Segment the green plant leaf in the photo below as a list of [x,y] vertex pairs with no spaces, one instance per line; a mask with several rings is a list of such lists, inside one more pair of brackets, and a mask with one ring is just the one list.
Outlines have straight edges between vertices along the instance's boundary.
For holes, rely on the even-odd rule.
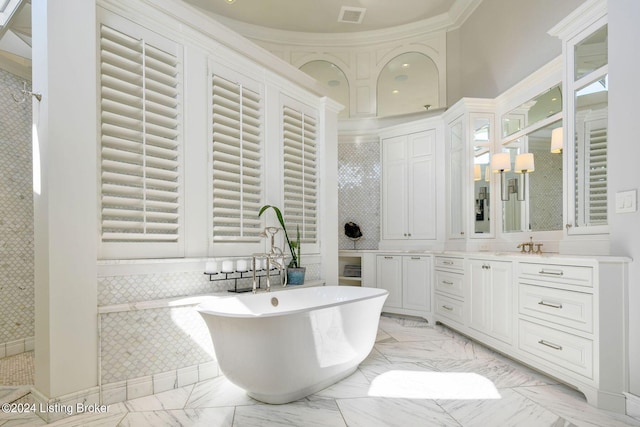
[[298,238],[296,243],[298,244],[298,256],[296,256],[295,247],[295,243],[290,241],[284,221],[283,215],[278,207],[271,205],[263,205],[259,211],[259,216],[262,216],[263,213],[270,208],[273,209],[280,224],[284,232],[286,241],[290,251],[292,257],[291,261],[289,265],[295,267],[299,267],[299,227],[298,230]]

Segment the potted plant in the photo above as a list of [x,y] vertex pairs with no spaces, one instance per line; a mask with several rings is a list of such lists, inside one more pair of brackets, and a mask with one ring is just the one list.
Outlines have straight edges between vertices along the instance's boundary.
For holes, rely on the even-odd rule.
[[300,285],[304,283],[304,278],[306,270],[306,267],[302,267],[300,261],[301,257],[300,246],[300,237],[299,226],[296,227],[296,237],[295,241],[290,240],[287,231],[282,213],[278,207],[271,205],[265,205],[260,208],[259,215],[260,216],[271,207],[273,209],[280,224],[284,232],[285,238],[291,254],[291,259],[287,268],[287,283],[291,285]]

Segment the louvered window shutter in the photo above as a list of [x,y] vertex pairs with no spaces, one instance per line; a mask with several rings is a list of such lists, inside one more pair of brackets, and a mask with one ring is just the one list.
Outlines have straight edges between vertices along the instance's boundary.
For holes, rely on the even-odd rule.
[[317,122],[316,118],[294,108],[284,105],[283,111],[284,178],[284,208],[283,215],[291,238],[295,238],[295,229],[299,226],[302,243],[317,243],[318,223],[317,205],[318,199],[317,144]]
[[606,121],[598,120],[600,126],[588,126],[588,170],[587,192],[589,209],[588,218],[590,224],[607,224],[607,134]]
[[142,39],[132,37],[102,24],[100,40],[101,132],[101,188],[102,242],[178,242],[180,234],[180,148],[180,93],[179,58],[147,43]]
[[213,74],[212,87],[213,195],[213,242],[260,242],[261,221],[258,215],[262,202],[262,101],[259,92],[250,89],[242,84],[228,80]]

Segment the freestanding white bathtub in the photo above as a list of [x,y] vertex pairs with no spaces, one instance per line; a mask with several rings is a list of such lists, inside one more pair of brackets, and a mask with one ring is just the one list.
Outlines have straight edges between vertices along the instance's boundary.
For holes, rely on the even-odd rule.
[[200,304],[197,308],[207,323],[221,371],[231,382],[246,390],[249,396],[260,401],[273,404],[280,404],[294,401],[320,390],[350,375],[369,354],[375,342],[381,308],[389,292],[383,289],[345,286],[321,286],[220,298]]

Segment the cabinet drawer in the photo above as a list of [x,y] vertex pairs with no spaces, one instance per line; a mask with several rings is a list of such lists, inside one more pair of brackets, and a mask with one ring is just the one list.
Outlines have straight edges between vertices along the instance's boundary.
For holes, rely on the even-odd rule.
[[579,374],[588,378],[593,378],[593,343],[591,340],[533,323],[520,319],[519,322],[519,348],[522,350],[561,367]]
[[459,270],[464,270],[464,259],[462,258],[443,257],[435,256],[435,268],[441,268]]
[[593,282],[592,276],[593,274],[591,267],[579,266],[556,265],[548,264],[525,263],[523,261],[520,265],[520,276],[526,278],[533,278],[540,280],[565,283],[575,285],[593,287]]
[[435,288],[436,290],[462,297],[464,296],[463,289],[463,275],[458,273],[453,273],[441,271],[435,271],[435,281],[436,279]]
[[531,316],[561,325],[566,326],[587,332],[593,332],[593,295],[585,293],[569,291],[565,290],[525,284],[520,283],[519,286],[519,313]]
[[435,299],[436,306],[435,308],[436,314],[445,317],[461,324],[464,324],[464,303],[460,301],[447,297],[442,295],[436,294]]

